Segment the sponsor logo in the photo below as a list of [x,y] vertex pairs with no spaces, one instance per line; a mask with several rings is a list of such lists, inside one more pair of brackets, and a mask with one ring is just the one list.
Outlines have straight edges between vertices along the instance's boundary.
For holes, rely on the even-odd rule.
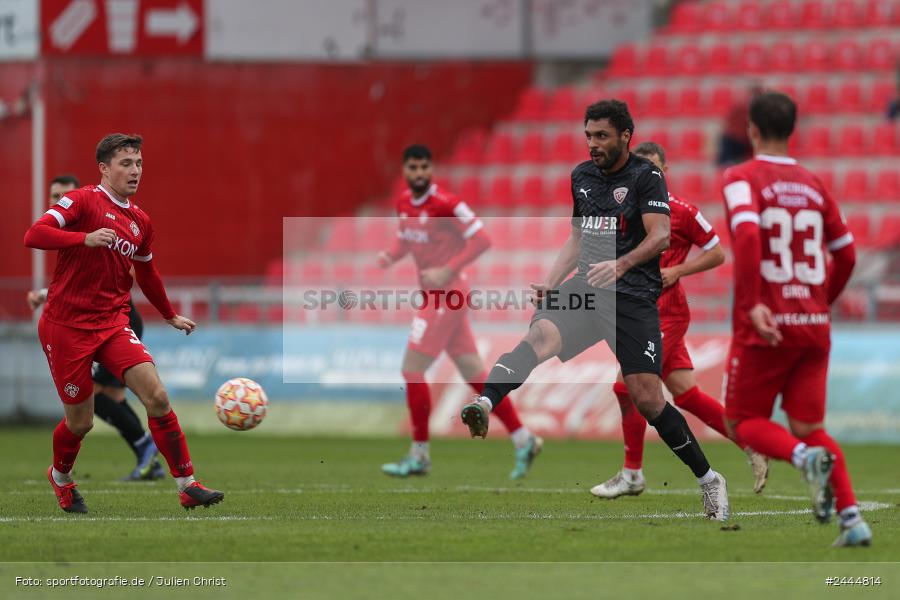
[[620,187],[613,190],[613,196],[616,202],[620,204],[624,201],[629,191],[627,187]]
[[64,386],[64,391],[69,397],[74,398],[79,394],[80,388],[72,383],[67,383],[65,387]]
[[116,216],[114,214],[107,212],[106,211],[105,217],[110,219],[112,220],[116,220]]
[[691,444],[691,442],[689,438],[687,438],[685,443],[676,447],[672,447],[672,450],[675,451],[682,449],[686,447]]
[[515,371],[499,363],[496,363],[495,367],[499,367],[502,368],[507,371],[507,373],[511,375],[515,373]]
[[130,228],[132,233],[136,237],[140,235],[140,231],[138,227],[134,221],[131,221]]
[[137,247],[134,243],[117,237],[109,247],[114,251],[118,252],[123,256],[130,259],[134,257]]
[[589,230],[607,233],[615,233],[618,228],[618,217],[602,216],[582,216],[582,230]]
[[63,197],[56,203],[63,208],[67,209],[71,207],[74,201],[67,197]]
[[656,357],[655,345],[652,341],[648,341],[648,346],[644,353],[646,355],[650,358],[651,362],[655,364],[655,355]]
[[652,201],[648,201],[648,206],[654,207],[657,208],[663,208],[667,210],[669,210],[669,206],[664,202],[651,200]]
[[584,188],[580,188],[578,192],[584,194],[584,198],[587,199],[588,197],[588,192],[592,191],[591,190],[591,188],[590,188],[586,190]]
[[398,236],[401,239],[408,242],[419,243],[428,243],[429,239],[428,232],[420,229],[403,228],[399,231]]
[[651,171],[651,173],[656,175],[662,179],[662,176],[660,172],[658,171]]

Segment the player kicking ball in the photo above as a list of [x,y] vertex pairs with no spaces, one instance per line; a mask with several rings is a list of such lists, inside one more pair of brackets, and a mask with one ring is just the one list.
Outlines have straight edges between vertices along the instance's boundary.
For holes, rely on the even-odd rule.
[[142,173],[141,136],[111,133],[100,141],[95,154],[101,176],[100,184],[68,192],[25,233],[26,247],[60,252],[38,329],[39,338],[66,415],[53,432],[53,463],[46,473],[62,510],[73,513],[87,513],[87,505],[70,475],[83,439],[93,426],[94,396],[91,375],[92,362],[98,362],[135,393],[146,408],[151,435],[176,481],[181,505],[187,509],[215,504],[223,500],[224,493],[206,488],[193,478],[194,470],[186,441],[149,352],[129,326],[128,301],[133,283],[131,268],[143,293],[169,324],[189,335],[196,327],[194,322],[174,312],[152,258],[153,229],[148,215],[130,200],[138,188]]
[[668,195],[663,174],[653,162],[628,151],[635,124],[624,102],[606,99],[588,107],[583,122],[590,159],[574,168],[571,178],[573,209],[571,234],[555,261],[543,284],[532,284],[538,306],[527,334],[513,351],[501,356],[489,374],[482,395],[462,409],[461,417],[473,436],[487,436],[490,412],[501,406],[507,393],[521,386],[538,365],[555,356],[566,362],[604,339],[617,357],[628,392],[638,410],[675,454],[690,468],[699,483],[705,516],[723,522],[729,515],[726,480],[712,469],[682,414],[663,398],[660,381],[662,345],[657,300],[662,290],[659,254],[669,246],[670,226]]
[[[836,507],[840,522],[840,534],[834,546],[869,546],[873,533],[860,514],[841,447],[825,431],[827,373],[830,349],[830,307],[848,282],[855,262],[853,239],[840,213],[839,207],[820,181],[788,155],[788,141],[795,128],[797,109],[791,97],[777,92],[763,92],[751,100],[749,133],[755,157],[724,172],[723,193],[733,239],[735,280],[732,343],[726,365],[725,414],[739,441],[766,455],[790,463],[800,470],[811,491],[815,518],[822,523],[829,522]],[[775,400],[779,393],[790,431],[771,421]]]
[[[715,268],[724,262],[725,254],[720,244],[718,235],[696,207],[682,199],[670,194],[669,199],[671,229],[669,246],[660,257],[663,290],[657,303],[663,339],[662,358],[662,380],[672,396],[675,406],[692,413],[723,436],[728,437],[723,405],[697,387],[693,374],[693,364],[683,339],[690,324],[690,309],[680,278]],[[624,466],[614,477],[590,489],[594,496],[611,499],[626,495],[636,496],[643,492],[646,484],[642,469],[644,442],[647,421],[634,406],[620,372],[613,387],[622,413],[622,424],[625,453]],[[745,447],[754,477],[754,492],[760,493],[766,484],[768,472],[768,458]],[[643,142],[633,152],[650,160],[665,174],[667,170],[665,151],[660,145],[652,142]],[[698,256],[686,261],[692,246],[698,246],[702,251]]]
[[[431,152],[425,145],[412,145],[405,150],[403,156],[403,172],[409,188],[395,201],[400,225],[393,246],[377,256],[379,267],[386,268],[411,253],[418,270],[422,290],[446,292],[441,294],[427,294],[427,303],[414,317],[402,368],[412,426],[412,442],[410,453],[400,461],[382,465],[384,474],[399,477],[428,474],[431,465],[429,449],[429,423],[431,400],[425,373],[441,353],[446,351],[462,376],[476,392],[481,392],[486,375],[484,364],[479,356],[465,303],[461,305],[442,300],[452,291],[464,299],[470,290],[462,269],[489,248],[490,240],[484,231],[482,222],[465,203],[431,182],[433,168]],[[524,477],[542,448],[543,441],[523,426],[512,403],[508,401],[497,414],[509,432],[515,448],[515,465],[509,477],[516,480]]]

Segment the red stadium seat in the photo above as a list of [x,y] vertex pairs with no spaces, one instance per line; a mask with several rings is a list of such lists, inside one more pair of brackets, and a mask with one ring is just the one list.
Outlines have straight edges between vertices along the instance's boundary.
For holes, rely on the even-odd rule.
[[805,28],[816,29],[827,29],[830,25],[830,21],[828,8],[822,0],[807,0],[803,5],[801,9],[801,22]]
[[358,249],[368,251],[387,249],[393,241],[396,235],[396,226],[392,219],[376,217],[370,217],[364,221],[362,234],[359,239]]
[[717,116],[726,114],[731,108],[735,101],[735,96],[731,86],[725,85],[715,87],[712,91],[710,97],[710,102],[709,111]]
[[642,113],[643,107],[640,96],[636,90],[632,88],[623,88],[618,90],[613,95],[614,98],[627,104],[632,115],[638,115]]
[[507,286],[513,282],[513,270],[511,265],[504,261],[502,262],[496,262],[489,267],[488,272],[488,280],[492,285]]
[[824,83],[814,83],[807,87],[803,104],[804,110],[810,113],[824,113],[829,111],[830,105],[830,98],[828,85]]
[[821,72],[828,70],[831,66],[831,48],[826,42],[818,40],[811,40],[803,47],[801,55],[801,65],[804,70]]
[[747,73],[762,73],[766,71],[768,66],[767,52],[763,45],[755,42],[751,42],[743,45],[738,52],[737,62],[739,71]]
[[545,117],[547,120],[558,121],[570,121],[578,119],[581,115],[581,108],[576,102],[576,97],[574,89],[570,87],[562,87],[553,92],[548,105]]
[[870,200],[869,176],[867,171],[860,169],[851,169],[845,173],[839,196],[839,201],[857,202]]
[[698,116],[704,114],[704,107],[703,98],[699,89],[695,86],[689,86],[681,89],[676,102],[676,109],[679,114],[687,116]]
[[834,65],[837,69],[851,70],[856,70],[863,66],[864,62],[864,57],[862,49],[856,41],[851,39],[845,39],[836,44],[833,57]]
[[704,131],[699,129],[688,129],[682,132],[681,140],[677,154],[681,158],[695,160],[705,159],[707,155],[706,142]]
[[873,137],[873,154],[880,155],[894,155],[900,153],[900,146],[897,142],[897,127],[891,123],[883,123],[878,125],[875,129]]
[[[834,176],[832,170],[816,170],[812,173],[818,178],[825,190],[834,195],[836,189],[834,183]],[[842,198],[835,198],[840,202]]]
[[545,204],[544,181],[542,175],[531,175],[523,180],[520,189],[517,194],[520,204],[531,206],[540,206]]
[[877,200],[896,202],[900,201],[900,173],[895,169],[888,169],[880,172],[877,176],[873,198]]
[[339,286],[348,286],[357,282],[356,269],[356,264],[351,261],[340,261],[332,265],[329,273],[330,281]]
[[891,38],[881,38],[870,41],[866,49],[865,62],[865,67],[869,69],[888,70],[896,69],[897,61],[897,51],[893,46]]
[[690,1],[677,3],[672,12],[671,19],[667,30],[673,33],[688,33],[701,31],[704,26],[703,17],[703,12],[704,8],[697,2]]
[[560,205],[566,205],[571,206],[572,202],[571,181],[571,175],[564,175],[556,178],[553,183],[549,200],[549,204]]
[[530,131],[520,139],[517,150],[517,161],[521,163],[541,163],[544,159],[544,137],[542,131]]
[[459,197],[471,205],[478,205],[482,199],[482,181],[480,177],[476,176],[468,176],[461,181],[459,185]]
[[523,248],[541,248],[545,247],[547,237],[545,231],[545,219],[538,217],[525,218],[521,224],[519,235]]
[[653,44],[647,48],[644,57],[644,61],[643,72],[652,75],[667,75],[670,71],[670,50],[668,45],[664,44]]
[[705,177],[702,172],[689,172],[681,177],[677,189],[669,190],[676,195],[682,195],[691,202],[703,202],[709,199],[710,194],[707,188],[707,182]]
[[361,281],[362,285],[375,287],[384,285],[389,278],[388,275],[388,270],[380,268],[376,265],[369,264],[362,267],[362,274]]
[[636,132],[635,139],[635,145],[647,141],[651,141],[660,145],[665,149],[672,146],[671,137],[667,129],[657,129],[655,130],[647,131],[642,134]]
[[831,22],[834,27],[856,27],[862,24],[863,18],[863,13],[860,5],[854,0],[838,0],[833,6]]
[[874,244],[878,248],[896,247],[900,240],[900,214],[890,214],[885,216],[881,219],[879,231]]
[[732,29],[734,25],[734,16],[731,3],[723,1],[717,1],[704,4],[702,13],[704,18],[705,29],[711,31],[727,31]]
[[867,0],[864,12],[863,22],[866,26],[873,27],[880,27],[890,25],[892,16],[892,11],[895,21],[900,21],[900,9],[897,9],[896,4],[893,0]]
[[734,64],[732,47],[728,44],[724,43],[718,43],[709,48],[707,55],[707,69],[713,73],[730,73],[733,69]]
[[838,90],[837,109],[844,112],[860,112],[864,110],[864,106],[862,89],[860,83],[856,80],[849,80],[842,83]]
[[520,96],[515,110],[513,114],[513,119],[525,121],[537,121],[543,118],[546,106],[546,97],[544,91],[539,88],[527,88]]
[[293,275],[294,269],[289,270],[291,274],[289,281],[295,284],[304,285],[312,283],[319,283],[324,282],[326,278],[324,265],[318,261],[310,261],[302,264],[299,269],[299,280],[295,282]]
[[616,49],[611,60],[609,71],[611,75],[622,76],[632,76],[638,73],[639,69],[638,51],[634,45],[622,45]]
[[798,15],[792,0],[776,0],[767,6],[766,11],[768,14],[768,23],[770,28],[782,30],[793,30],[797,25]]
[[502,207],[510,207],[515,205],[516,203],[513,191],[513,187],[512,178],[508,175],[501,174],[493,178],[490,183],[487,198],[485,198],[486,204]]
[[744,1],[738,6],[735,18],[735,28],[742,31],[757,31],[764,28],[768,21],[766,13],[761,3],[756,0]]
[[847,217],[846,222],[848,228],[853,235],[855,243],[864,247],[870,245],[870,221],[868,212],[853,213]]
[[564,129],[554,136],[551,143],[549,155],[547,158],[549,162],[571,163],[576,161],[583,160],[585,155],[584,150],[583,137],[579,138],[577,134],[573,133],[568,129]]
[[869,102],[867,106],[870,111],[881,113],[886,111],[889,102],[894,98],[897,93],[897,84],[893,81],[879,81],[872,86],[870,96]]
[[648,92],[645,103],[645,109],[642,114],[644,116],[668,116],[672,114],[668,89],[664,87],[652,89]]
[[[530,261],[524,265],[521,274],[523,289],[531,289],[526,287],[533,283],[537,284],[543,282],[547,272],[547,269],[542,264]],[[552,246],[547,248],[548,249],[552,248]]]
[[705,55],[698,45],[691,43],[687,43],[679,48],[675,53],[674,64],[674,71],[679,74],[688,75],[695,75],[702,74],[705,69]]
[[481,160],[481,155],[484,145],[486,135],[483,130],[468,130],[460,135],[452,156],[450,162],[453,164],[478,164]]
[[831,133],[829,128],[825,126],[810,126],[805,136],[804,143],[804,154],[810,156],[827,156],[831,154]]
[[494,218],[488,219],[485,223],[485,230],[491,239],[495,250],[507,250],[514,248],[519,239],[514,234],[511,220],[506,218]]
[[[552,220],[548,243],[555,247],[559,247],[571,236],[572,228],[571,222],[566,218],[556,218]],[[571,204],[571,196],[569,201]]]
[[355,250],[358,231],[356,227],[357,223],[355,218],[335,218],[332,221],[325,247],[328,251],[341,252]]
[[511,134],[504,132],[496,132],[490,139],[486,150],[484,154],[484,160],[490,164],[510,164],[514,162],[514,148],[515,144]]
[[769,64],[770,70],[778,72],[792,72],[798,70],[798,53],[794,44],[789,39],[773,43],[769,50]]
[[854,124],[849,124],[844,126],[841,130],[837,148],[841,155],[856,156],[862,156],[866,151],[866,146],[867,136],[862,127]]

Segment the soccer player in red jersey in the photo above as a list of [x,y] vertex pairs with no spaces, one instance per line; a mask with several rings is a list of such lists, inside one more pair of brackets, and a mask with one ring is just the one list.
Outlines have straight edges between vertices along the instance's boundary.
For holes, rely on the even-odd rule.
[[[826,383],[830,346],[830,306],[846,285],[856,260],[853,239],[834,201],[819,179],[787,155],[788,140],[796,123],[796,105],[786,94],[765,91],[750,101],[750,132],[755,158],[725,171],[723,193],[734,246],[735,278],[732,343],[726,367],[725,398],[726,416],[739,442],[773,458],[784,460],[801,470],[812,494],[815,516],[821,523],[829,522],[836,505],[840,520],[840,534],[834,546],[869,545],[873,534],[859,512],[842,450],[825,430]],[[776,396],[781,395],[790,430],[770,421]]]
[[92,362],[99,362],[133,391],[146,407],[150,432],[177,483],[181,505],[186,508],[216,504],[224,498],[223,492],[208,489],[193,479],[194,470],[186,441],[149,352],[128,325],[132,266],[137,282],[147,298],[171,326],[190,334],[197,326],[193,321],[174,312],[152,258],[153,229],[148,215],[132,202],[142,175],[141,136],[111,133],[100,141],[95,152],[102,181],[96,186],[87,186],[67,193],[25,233],[25,246],[45,250],[59,250],[59,257],[37,332],[66,415],[53,433],[53,463],[46,473],[63,511],[85,513],[88,509],[70,474],[82,441],[93,425],[94,401],[91,371]]
[[[393,476],[426,475],[430,469],[429,440],[430,393],[424,374],[442,352],[446,351],[463,377],[476,392],[481,392],[487,373],[478,351],[468,318],[466,305],[449,301],[450,292],[464,299],[470,290],[463,269],[490,247],[490,240],[483,229],[483,225],[466,203],[431,182],[433,168],[431,151],[423,145],[412,145],[405,150],[403,156],[403,172],[409,188],[395,201],[400,224],[397,237],[391,249],[378,253],[378,265],[385,269],[408,254],[412,255],[419,273],[420,285],[424,291],[443,291],[446,295],[426,294],[427,302],[414,318],[402,367],[412,425],[412,445],[409,455],[398,462],[383,465],[382,471]],[[497,414],[510,433],[515,447],[515,465],[510,478],[517,479],[524,477],[544,442],[523,426],[512,403],[508,401]]]
[[[696,384],[693,374],[693,363],[683,340],[690,323],[690,310],[680,278],[715,268],[724,262],[725,254],[715,230],[694,205],[669,193],[670,221],[670,245],[660,256],[660,266],[664,289],[657,302],[663,339],[662,378],[677,407],[692,413],[723,436],[728,436],[725,424],[724,407],[718,401],[701,390]],[[613,388],[622,412],[622,423],[625,458],[623,467],[615,476],[591,489],[592,495],[610,499],[625,495],[638,495],[645,490],[645,480],[642,470],[644,439],[648,421],[635,408],[620,371]],[[668,171],[664,148],[654,142],[643,142],[632,151],[654,162],[664,174]],[[768,459],[750,449],[746,449],[755,478],[754,491],[760,493],[767,481]],[[703,252],[696,257],[686,260],[693,245],[701,248]]]

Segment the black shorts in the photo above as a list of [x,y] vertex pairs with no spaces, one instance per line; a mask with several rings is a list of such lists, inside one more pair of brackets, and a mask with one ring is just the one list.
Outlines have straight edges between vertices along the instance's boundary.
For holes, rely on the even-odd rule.
[[595,288],[575,277],[563,283],[534,314],[531,323],[544,318],[554,323],[560,332],[562,340],[562,348],[558,356],[561,361],[567,361],[604,339],[616,356],[624,375],[643,373],[661,374],[662,362],[662,342],[657,304],[647,299]]
[[[113,374],[100,364],[98,362],[94,368],[92,378],[95,383],[104,387],[124,388],[125,384],[116,378]],[[141,317],[133,303],[129,300],[131,308],[129,318],[129,328],[136,334],[138,338],[142,338],[143,330],[143,322]]]

